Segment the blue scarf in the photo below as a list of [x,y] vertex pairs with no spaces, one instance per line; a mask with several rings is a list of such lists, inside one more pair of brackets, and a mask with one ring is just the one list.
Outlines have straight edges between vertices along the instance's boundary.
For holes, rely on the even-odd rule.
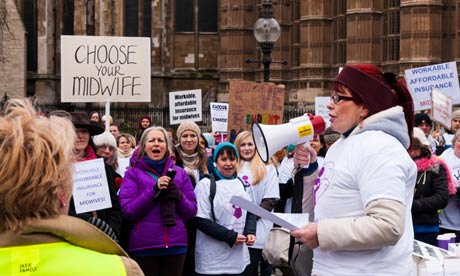
[[166,157],[158,161],[155,161],[151,159],[147,156],[146,156],[143,158],[147,165],[154,170],[154,172],[158,174],[159,175],[163,175],[163,173],[167,159]]
[[215,168],[214,169],[213,174],[215,175],[216,179],[216,181],[222,179],[229,179],[227,180],[235,179],[236,177],[236,173],[235,173],[230,177],[229,178],[224,176],[218,171],[217,167]]

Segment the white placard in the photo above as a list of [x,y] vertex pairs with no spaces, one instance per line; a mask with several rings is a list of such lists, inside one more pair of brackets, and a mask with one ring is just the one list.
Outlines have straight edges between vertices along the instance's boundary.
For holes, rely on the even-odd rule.
[[228,124],[228,118],[229,104],[227,103],[223,103],[211,102],[210,105],[210,111],[212,126],[212,131],[215,132],[221,132],[219,133],[227,132]]
[[433,119],[438,122],[449,128],[451,123],[452,105],[452,101],[449,97],[445,95],[438,89],[433,89],[432,93],[432,97],[433,109],[432,107],[433,115]]
[[144,37],[118,37],[96,36],[63,36],[61,38],[61,102],[150,102],[151,92],[151,57],[150,38]]
[[170,92],[169,95],[170,119],[170,125],[179,124],[183,121],[202,121],[202,104],[201,89],[197,89],[193,90],[189,90]]
[[432,89],[438,89],[451,98],[454,104],[460,103],[460,93],[456,62],[450,62],[446,63],[438,64],[415,68],[405,70],[405,79],[409,90],[414,100],[414,111],[423,110],[431,108],[431,93]]
[[330,97],[315,97],[315,115],[318,116],[322,116],[326,124],[326,127],[329,127],[331,123],[330,122],[329,109],[328,111],[327,104],[329,103],[330,99]]
[[106,176],[104,162],[102,158],[80,162],[74,163],[73,188],[73,198],[77,215],[78,214],[103,209],[111,208],[112,207],[110,194],[108,186],[108,182]]

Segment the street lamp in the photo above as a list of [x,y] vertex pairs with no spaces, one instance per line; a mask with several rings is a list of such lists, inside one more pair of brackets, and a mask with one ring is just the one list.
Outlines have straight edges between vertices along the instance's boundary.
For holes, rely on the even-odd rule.
[[256,40],[259,42],[263,56],[262,55],[262,60],[255,60],[247,59],[246,62],[249,63],[254,62],[258,63],[262,63],[264,67],[264,82],[269,82],[270,66],[271,63],[280,63],[287,66],[287,61],[278,62],[271,59],[271,54],[273,47],[275,43],[278,39],[281,33],[280,26],[276,19],[275,20],[273,16],[272,5],[270,0],[263,0],[263,2],[260,11],[260,18],[256,22],[253,29],[253,33]]

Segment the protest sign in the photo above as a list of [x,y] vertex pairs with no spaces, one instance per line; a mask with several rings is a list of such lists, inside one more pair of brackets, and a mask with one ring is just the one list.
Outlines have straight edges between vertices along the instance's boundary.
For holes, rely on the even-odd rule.
[[228,118],[229,104],[227,103],[223,103],[211,102],[210,105],[210,111],[212,126],[212,131],[215,132],[225,132],[227,131],[228,123]]
[[170,120],[170,125],[179,124],[183,121],[202,121],[202,102],[201,89],[197,89],[195,90],[188,90],[172,92],[169,93]]
[[106,176],[104,162],[102,158],[92,160],[74,163],[73,188],[73,196],[75,208],[77,214],[103,209],[112,208],[110,193]]
[[326,124],[326,128],[330,126],[330,122],[329,109],[327,108],[327,104],[330,102],[331,98],[329,97],[315,97],[315,115],[318,116],[322,116]]
[[61,102],[150,102],[151,88],[151,59],[150,38],[142,37],[116,37],[94,36],[61,36]]
[[256,122],[264,124],[281,124],[283,121],[284,99],[284,85],[278,85],[271,83],[259,83],[248,81],[241,81],[231,80],[229,84],[229,121],[228,130],[231,136],[233,136],[243,130],[250,130],[252,123]]
[[433,109],[432,107],[433,115],[433,119],[438,122],[445,126],[446,128],[450,128],[451,122],[452,105],[452,101],[449,97],[445,95],[438,89],[433,89],[432,96],[432,101]]
[[405,70],[405,78],[409,91],[410,91],[414,101],[414,111],[422,110],[431,108],[431,95],[432,89],[438,89],[451,98],[453,103],[456,104],[460,103],[460,94],[458,77],[457,72],[457,67],[455,62],[449,62],[447,63],[438,64],[415,68]]

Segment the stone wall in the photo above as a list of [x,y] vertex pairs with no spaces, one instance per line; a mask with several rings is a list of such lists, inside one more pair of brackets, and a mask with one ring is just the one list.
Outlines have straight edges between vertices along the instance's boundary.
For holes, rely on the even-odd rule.
[[25,32],[24,27],[13,0],[2,0],[3,4],[0,4],[0,9],[2,5],[6,5],[7,20],[7,24],[0,24],[0,97],[3,97],[7,93],[8,97],[25,97],[25,81],[26,77],[25,72],[25,63],[26,51]]

